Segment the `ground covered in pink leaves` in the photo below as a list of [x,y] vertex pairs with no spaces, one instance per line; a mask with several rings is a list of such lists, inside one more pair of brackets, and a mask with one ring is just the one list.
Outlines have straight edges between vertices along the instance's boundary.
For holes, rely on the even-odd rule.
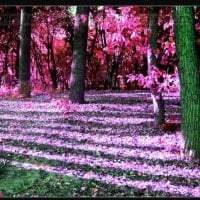
[[[83,179],[100,181],[102,183],[119,187],[127,187],[127,189],[137,191],[134,196],[144,196],[148,191],[148,196],[169,196],[200,197],[200,170],[198,162],[182,151],[184,146],[184,142],[180,128],[172,132],[163,130],[155,126],[154,121],[153,107],[149,91],[130,91],[126,92],[118,91],[90,91],[86,92],[86,104],[82,105],[69,105],[63,106],[69,94],[65,93],[52,97],[45,95],[36,95],[31,98],[24,100],[0,100],[0,158],[10,160],[10,165],[14,165],[20,167],[30,169],[41,169],[50,172],[54,172]],[[179,96],[174,93],[164,95],[166,106],[166,117],[168,122],[180,124],[180,107]]]

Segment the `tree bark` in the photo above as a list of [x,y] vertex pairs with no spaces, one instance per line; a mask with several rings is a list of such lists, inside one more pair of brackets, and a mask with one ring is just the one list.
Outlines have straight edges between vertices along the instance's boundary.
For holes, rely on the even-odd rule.
[[20,41],[21,40],[17,39],[17,43],[16,54],[16,59],[15,68],[15,72],[17,80],[19,80],[19,53],[20,45]]
[[35,41],[33,40],[32,39],[33,54],[35,60],[36,66],[40,76],[41,81],[44,86],[47,86],[47,83],[46,85],[44,74],[42,68],[43,67],[41,63],[42,63],[41,60],[40,56],[39,55],[41,54],[41,50],[40,52],[39,49],[37,46]]
[[[155,55],[155,52],[158,47],[157,41],[158,31],[158,23],[159,7],[150,7],[150,11],[149,28],[150,35],[148,49],[147,55],[148,67],[148,73],[149,75],[152,66],[154,66],[158,67],[158,64],[157,59]],[[157,91],[158,87],[157,83],[154,83],[150,88],[152,100],[153,100],[153,104],[155,116],[155,120],[157,125],[161,125],[164,124],[165,120],[165,106],[164,101],[162,95],[162,91],[160,92]]]
[[196,158],[200,158],[200,91],[199,86],[200,88],[200,73],[198,67],[198,58],[196,46],[195,28],[194,19],[194,7],[177,6],[174,10],[175,18],[175,25],[176,45],[178,60],[178,68],[180,80],[181,87],[181,91],[180,95],[181,99],[181,108],[182,128],[186,144],[185,145],[185,149],[190,151]]
[[19,89],[19,93],[25,97],[30,97],[31,93],[30,76],[30,54],[31,34],[31,25],[32,11],[32,7],[23,7],[21,8],[20,27],[20,40],[19,59],[19,78],[20,82]]
[[94,37],[92,41],[91,50],[88,56],[88,65],[92,64],[91,63],[91,59],[93,55],[94,51],[97,38],[98,34],[98,22],[95,22],[95,33]]
[[10,40],[10,35],[9,38],[6,44],[5,51],[5,58],[4,67],[3,71],[7,74],[8,70],[8,56],[9,52]]
[[49,71],[52,73],[50,73],[53,84],[53,88],[56,89],[58,88],[57,77],[57,73],[55,60],[53,48],[53,38],[52,36],[50,46],[49,46],[51,53],[52,67],[53,68]]
[[89,7],[82,7],[78,6],[77,9],[75,20],[75,29],[73,45],[73,59],[71,71],[70,82],[70,89],[69,98],[72,103],[84,103],[85,84],[86,68],[86,59],[87,43],[88,29],[88,25]]

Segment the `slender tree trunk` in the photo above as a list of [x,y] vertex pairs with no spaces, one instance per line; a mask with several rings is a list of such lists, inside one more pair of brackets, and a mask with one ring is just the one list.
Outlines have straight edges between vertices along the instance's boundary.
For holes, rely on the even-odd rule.
[[[11,31],[12,31],[10,26],[8,25],[9,26],[5,27],[5,31],[9,32],[8,33],[8,35],[5,47],[5,58],[4,63],[3,70],[7,76],[8,66],[8,57],[9,51],[10,43],[12,39],[11,34],[12,34]],[[9,22],[10,23],[11,23],[10,19]]]
[[94,38],[93,38],[90,52],[87,58],[88,66],[88,67],[92,68],[91,80],[93,84],[94,81],[95,83],[96,75],[96,74],[98,70],[98,64],[92,64],[92,59],[94,52],[96,42],[98,34],[98,22],[95,22],[95,33]]
[[[106,79],[107,87],[108,89],[112,89],[112,70],[110,68],[110,58],[108,53],[106,52],[103,53],[106,54],[106,64],[107,74]],[[101,38],[102,48],[106,47],[107,45],[105,33],[105,30],[101,30],[100,32]]]
[[58,88],[57,77],[56,65],[55,60],[53,48],[53,38],[52,36],[51,41],[50,46],[49,46],[51,54],[52,66],[51,72],[51,76],[53,84],[53,88],[56,89]]
[[[106,79],[107,89],[112,89],[112,73],[113,73],[111,68],[113,67],[111,66],[110,65],[110,57],[108,53],[106,52],[105,51],[106,57],[106,64],[107,74]],[[103,48],[107,46],[106,35],[106,33],[104,29],[103,28],[100,32],[101,37],[102,47]],[[104,5],[103,12],[103,22],[104,24],[104,20],[106,16],[105,7]]]
[[47,23],[46,27],[47,25],[47,42],[46,46],[47,50],[47,62],[48,70],[53,84],[52,76],[52,73],[50,61],[50,36],[48,22],[45,23]]
[[91,59],[93,55],[94,51],[97,38],[98,34],[98,22],[95,22],[95,33],[94,37],[92,41],[91,50],[88,56],[88,65],[92,64],[91,63]]
[[21,40],[17,39],[17,43],[16,56],[15,72],[17,80],[19,80],[19,53],[20,45],[20,41]]
[[[147,54],[148,68],[148,73],[149,75],[152,66],[158,67],[158,63],[155,54],[156,48],[158,47],[157,43],[158,29],[158,21],[159,7],[150,7],[150,13],[149,28],[150,34],[148,50]],[[160,92],[157,91],[158,86],[156,82],[155,84],[153,84],[151,88],[150,88],[152,100],[153,100],[153,104],[155,116],[156,124],[161,125],[165,122],[165,110],[164,101],[162,95],[162,91]]]
[[109,55],[106,51],[106,65],[107,73],[107,77],[106,77],[108,85],[108,89],[112,89],[112,77],[110,67],[110,60]]
[[136,60],[135,64],[134,68],[135,66],[135,74],[139,74],[139,65],[138,60]]
[[183,132],[186,143],[185,150],[193,150],[191,151],[196,158],[200,158],[200,88],[200,73],[198,67],[198,58],[197,54],[195,33],[194,14],[194,7],[177,6],[174,10],[175,16],[175,27],[176,41],[176,45],[178,60],[178,67],[180,79],[181,89],[180,98],[181,96],[181,106],[182,128]]
[[19,60],[19,81],[20,79],[19,93],[25,97],[30,97],[31,93],[30,76],[30,54],[31,34],[31,23],[32,11],[32,7],[23,7],[21,8],[20,27],[20,41]]
[[9,48],[10,42],[10,38],[9,38],[6,45],[5,56],[4,68],[3,70],[7,75],[8,67],[8,58]]
[[[50,35],[50,31],[49,27],[48,22],[46,22],[47,24],[46,23],[47,29],[47,42],[46,46],[47,50],[47,60],[48,70],[52,81],[52,85],[53,89],[57,89],[58,85],[57,80],[57,74],[55,61],[53,49],[53,36]],[[51,64],[52,62],[52,66]]]
[[114,83],[114,87],[115,91],[117,89],[119,89],[119,85],[117,85],[117,82],[118,78],[117,78],[119,71],[119,62],[118,64],[119,57],[118,60],[114,54],[114,58],[115,72]]
[[32,40],[33,52],[34,57],[36,64],[37,69],[39,73],[41,81],[44,86],[48,86],[47,85],[45,81],[44,73],[43,73],[41,61],[39,56],[41,52],[38,53],[37,50],[38,50],[36,44],[34,40]]
[[89,7],[79,7],[78,5],[75,20],[75,30],[73,46],[73,59],[71,72],[70,81],[70,89],[69,98],[72,103],[84,103],[85,82],[86,64],[86,59],[87,43],[88,27],[88,23]]

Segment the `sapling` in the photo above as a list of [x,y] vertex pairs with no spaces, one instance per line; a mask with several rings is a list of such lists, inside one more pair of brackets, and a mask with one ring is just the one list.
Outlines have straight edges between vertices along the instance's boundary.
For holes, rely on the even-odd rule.
[[165,117],[164,116],[165,112],[164,105],[164,101],[163,96],[164,92],[168,92],[166,93],[178,91],[180,87],[179,84],[179,79],[177,70],[176,69],[174,74],[169,74],[165,71],[163,70],[159,70],[156,66],[152,66],[148,76],[143,76],[143,74],[131,74],[127,75],[128,79],[127,82],[131,82],[136,81],[142,88],[146,88],[150,89],[153,106],[153,110],[156,117],[156,121],[159,125],[163,125],[165,121]]

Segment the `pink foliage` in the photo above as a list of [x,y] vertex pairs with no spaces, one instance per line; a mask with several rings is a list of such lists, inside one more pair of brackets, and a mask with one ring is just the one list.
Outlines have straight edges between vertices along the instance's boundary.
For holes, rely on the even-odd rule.
[[157,67],[153,66],[149,72],[151,73],[147,76],[142,75],[144,74],[131,74],[127,75],[128,79],[127,82],[132,82],[137,81],[137,83],[140,87],[147,88],[151,88],[155,83],[158,87],[157,88],[158,92],[164,91],[169,92],[175,92],[179,91],[179,79],[177,69],[174,74],[167,74],[166,71],[162,70],[159,70]]

